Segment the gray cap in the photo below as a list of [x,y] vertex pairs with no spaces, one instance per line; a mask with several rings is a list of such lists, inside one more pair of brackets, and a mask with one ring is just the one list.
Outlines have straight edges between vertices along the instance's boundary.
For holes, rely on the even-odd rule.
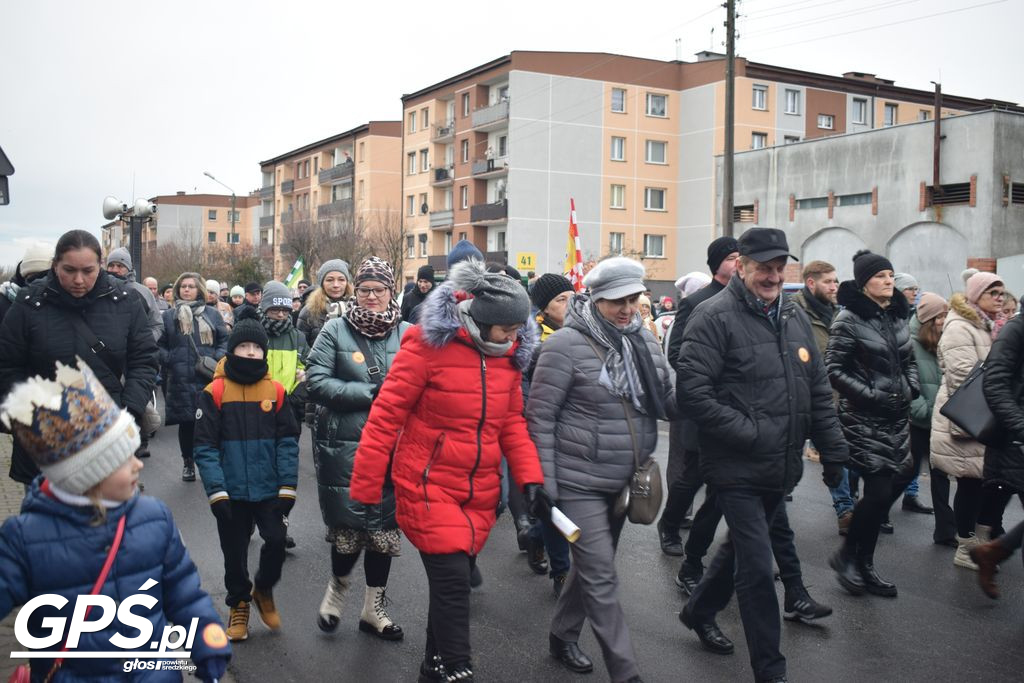
[[123,265],[130,270],[134,269],[129,251],[125,248],[121,247],[113,250],[108,254],[106,265],[108,266],[112,263],[118,263]]
[[339,272],[343,274],[347,281],[351,282],[352,278],[350,272],[348,263],[340,259],[331,259],[323,263],[317,271],[317,285],[321,286],[325,277],[331,272]]
[[291,311],[292,307],[292,298],[290,290],[282,283],[277,281],[269,281],[264,285],[263,294],[260,304],[260,309],[264,312],[272,308],[283,308]]
[[910,288],[919,288],[919,283],[913,276],[907,273],[896,273],[894,276],[894,281],[895,289],[901,292]]
[[644,283],[645,271],[644,266],[637,261],[624,257],[612,257],[599,262],[584,278],[583,283],[589,290],[594,301],[602,299],[613,300],[644,292],[647,288]]
[[487,273],[483,261],[471,258],[455,264],[449,274],[449,279],[455,288],[473,295],[469,314],[478,324],[489,325],[512,325],[525,323],[529,317],[531,304],[527,292],[521,283],[502,273]]

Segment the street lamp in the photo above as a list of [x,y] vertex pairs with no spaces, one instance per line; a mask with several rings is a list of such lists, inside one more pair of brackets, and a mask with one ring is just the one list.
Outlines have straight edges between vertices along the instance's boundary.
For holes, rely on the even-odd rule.
[[231,229],[230,244],[235,245],[235,238],[236,206],[236,194],[234,190],[218,179],[209,172],[204,170],[204,175],[231,191],[231,215],[230,219],[231,225]]
[[145,199],[139,198],[132,207],[112,196],[108,196],[103,200],[102,211],[105,219],[110,220],[118,218],[122,221],[129,221],[130,227],[129,249],[133,267],[137,273],[142,273],[142,228],[144,223],[150,222],[157,211],[157,205]]

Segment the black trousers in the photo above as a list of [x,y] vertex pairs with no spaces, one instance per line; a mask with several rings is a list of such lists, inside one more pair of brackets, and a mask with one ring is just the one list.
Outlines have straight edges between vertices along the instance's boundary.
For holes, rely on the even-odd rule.
[[195,422],[184,422],[179,424],[178,435],[179,447],[183,461],[191,461],[193,458],[193,451],[195,427]]
[[[241,601],[250,602],[253,587],[260,590],[271,590],[280,579],[285,558],[285,547],[286,529],[276,498],[257,502],[232,500],[228,502],[231,509],[231,518],[225,521],[217,518],[218,534],[224,559],[226,598],[226,604],[231,607],[237,606]],[[254,522],[264,542],[260,552],[258,567],[254,583],[250,581],[248,569],[248,547]]]
[[855,505],[850,527],[844,543],[844,552],[853,557],[859,557],[872,562],[879,533],[879,528],[888,516],[891,506],[903,493],[906,487],[916,474],[909,469],[904,472],[883,472],[867,474],[861,474],[863,492]]
[[[687,511],[693,503],[695,497],[703,484],[699,469],[699,451],[683,450],[680,445],[677,452],[673,453],[670,445],[668,474],[670,474],[669,488],[665,506],[660,521],[661,527],[669,531],[678,529],[682,523]],[[681,425],[683,421],[672,421],[669,426],[670,430],[677,429],[676,425]],[[676,461],[682,459],[681,467]]]
[[[953,511],[949,503],[950,485],[948,475],[937,469],[931,468],[929,477],[931,498],[935,517],[934,524],[933,541],[940,542],[952,539],[956,532]],[[930,430],[910,425],[910,447],[914,462],[913,474],[917,474],[921,462],[928,462],[930,455]]]
[[420,552],[421,558],[427,575],[429,587],[429,600],[425,654],[428,659],[439,654],[444,665],[450,669],[470,663],[471,655],[469,614],[471,558],[467,553],[431,554]]
[[966,539],[975,532],[975,526],[978,521],[982,503],[983,479],[957,477],[957,488],[954,498],[954,512],[957,534]]
[[[364,556],[364,570],[366,585],[370,587],[387,587],[392,560],[391,556],[367,549]],[[350,575],[362,551],[350,554],[341,554],[332,544],[331,551],[332,574],[337,577],[344,577]]]

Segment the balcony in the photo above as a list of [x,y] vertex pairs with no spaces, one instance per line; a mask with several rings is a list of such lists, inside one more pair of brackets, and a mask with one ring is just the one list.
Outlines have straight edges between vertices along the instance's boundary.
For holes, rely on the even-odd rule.
[[508,251],[495,251],[493,252],[485,252],[484,256],[486,262],[494,262],[502,264],[508,264]]
[[455,132],[455,128],[454,121],[450,121],[445,124],[434,126],[431,137],[431,143],[446,143],[454,140]]
[[286,180],[281,183],[281,191],[283,195],[293,194],[294,190],[294,180]]
[[435,211],[430,212],[429,217],[429,225],[431,230],[446,230],[451,228],[454,223],[454,211],[450,209],[449,210]]
[[507,127],[509,115],[509,103],[507,99],[499,102],[493,105],[476,110],[472,114],[472,127],[475,132],[484,132]]
[[451,166],[432,169],[434,172],[431,181],[431,185],[437,187],[450,186],[454,180],[454,168]]
[[428,257],[428,265],[433,268],[435,272],[447,272],[447,255],[433,255]]
[[470,206],[470,221],[475,224],[482,223],[494,223],[506,221],[508,213],[507,201],[503,200],[499,202],[486,204],[478,204]]
[[270,215],[266,216],[261,216],[259,220],[259,228],[274,227],[274,215]]
[[320,184],[327,184],[336,181],[347,181],[351,182],[354,171],[354,164],[350,161],[330,168],[325,169],[320,171],[318,178]]
[[275,192],[273,185],[261,188],[259,195],[261,199],[273,199]]
[[353,206],[353,198],[344,198],[325,204],[318,205],[318,218],[330,217],[352,212]]
[[504,176],[508,174],[507,157],[500,157],[491,161],[490,168],[488,160],[474,159],[472,162],[471,172],[473,176],[481,179]]

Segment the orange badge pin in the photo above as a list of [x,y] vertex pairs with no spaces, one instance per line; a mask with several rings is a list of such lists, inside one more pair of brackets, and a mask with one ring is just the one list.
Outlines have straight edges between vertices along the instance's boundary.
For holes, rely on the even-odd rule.
[[260,402],[261,411],[265,412],[270,412],[273,407],[273,401],[269,399],[266,399]]
[[352,354],[352,358],[353,362],[360,364],[364,362],[365,358],[364,353],[357,351]]
[[798,350],[798,356],[801,361],[805,363],[810,362],[810,354],[807,348],[801,346]]
[[224,629],[219,625],[215,623],[210,623],[203,629],[202,636],[203,641],[208,647],[215,648],[224,648],[227,644],[227,638]]

